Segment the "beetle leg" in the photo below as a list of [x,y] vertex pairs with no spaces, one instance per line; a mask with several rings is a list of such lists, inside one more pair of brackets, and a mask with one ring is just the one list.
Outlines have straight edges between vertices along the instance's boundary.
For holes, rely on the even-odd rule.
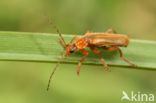
[[117,32],[113,29],[109,29],[104,33],[108,34],[112,33],[117,34]]
[[91,34],[92,32],[88,30],[85,34],[85,36],[93,35]]
[[110,69],[106,63],[105,62],[100,51],[96,49],[92,48],[90,49],[95,53],[99,55],[100,59],[107,71],[110,71]]
[[118,50],[120,54],[120,58],[126,62],[130,65],[136,67],[136,64],[134,64],[128,61],[128,60],[123,57],[123,54],[120,48],[118,47],[103,47],[103,49],[110,50]]
[[120,58],[122,59],[130,65],[136,67],[136,64],[133,64],[123,57],[123,55],[121,49],[117,47],[117,51],[118,50],[120,54]]
[[117,47],[113,46],[114,47],[109,47],[103,46],[105,47],[101,47],[106,50],[111,50],[109,51],[113,50],[117,50]]
[[77,75],[79,75],[80,71],[80,66],[81,68],[82,63],[88,55],[88,51],[84,50],[86,49],[82,49],[79,51],[83,52],[81,53],[85,55],[80,61],[78,65],[77,71]]
[[91,33],[93,32],[89,30],[88,29],[86,33]]
[[74,37],[73,38],[70,42],[70,44],[75,40],[76,40],[80,39],[76,36]]

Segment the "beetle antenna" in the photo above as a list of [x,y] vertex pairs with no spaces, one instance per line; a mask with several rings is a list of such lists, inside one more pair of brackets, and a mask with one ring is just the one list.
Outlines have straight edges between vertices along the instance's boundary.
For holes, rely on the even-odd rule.
[[53,25],[53,27],[59,35],[61,38],[66,48],[67,46],[64,39],[56,26],[48,17],[42,14],[41,15],[52,27]]
[[51,80],[55,72],[61,61],[65,55],[65,51],[62,56],[60,58],[58,62],[55,67],[51,73],[48,83],[47,90],[48,91],[50,87]]

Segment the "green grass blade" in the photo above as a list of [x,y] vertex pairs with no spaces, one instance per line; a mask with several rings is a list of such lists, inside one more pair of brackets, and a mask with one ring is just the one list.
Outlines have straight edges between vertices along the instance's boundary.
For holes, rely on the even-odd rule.
[[[5,32],[1,31],[0,34],[0,60],[4,60],[25,61],[46,62],[57,62],[64,49],[63,48],[59,43],[59,38],[58,34],[37,33],[21,32]],[[123,52],[124,57],[133,63],[137,64],[138,68],[155,69],[156,69],[156,54],[155,56],[156,50],[156,42],[152,41],[140,40],[131,40],[130,44],[127,48],[123,47],[121,48]],[[104,58],[106,62],[110,65],[123,66],[128,66],[128,64],[121,60],[117,51],[109,51],[101,50]],[[88,48],[89,52],[89,55],[83,63],[86,64],[101,64],[101,63],[97,54],[92,53]],[[78,62],[83,56],[80,52],[76,52],[68,57],[68,59],[64,59],[63,62],[68,63],[78,63]],[[71,40],[74,35],[63,35],[67,43]]]

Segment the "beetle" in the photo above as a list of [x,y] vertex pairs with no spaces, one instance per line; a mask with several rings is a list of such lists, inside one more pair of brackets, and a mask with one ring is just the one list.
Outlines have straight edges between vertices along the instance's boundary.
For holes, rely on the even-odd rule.
[[137,65],[130,62],[126,59],[123,56],[121,49],[118,47],[127,47],[130,42],[129,37],[125,35],[119,34],[114,30],[112,29],[107,30],[105,33],[94,33],[90,31],[86,32],[84,36],[79,38],[80,37],[75,36],[70,42],[71,43],[67,44],[66,43],[64,39],[59,31],[55,25],[50,20],[50,19],[45,16],[42,15],[53,27],[59,35],[60,37],[60,44],[64,46],[66,50],[63,53],[63,54],[56,65],[50,76],[48,83],[47,92],[50,86],[50,83],[53,75],[61,61],[65,56],[68,57],[68,55],[69,55],[76,52],[78,50],[80,50],[81,53],[85,55],[84,56],[80,61],[78,64],[77,71],[77,75],[81,74],[80,73],[80,68],[82,64],[82,63],[88,55],[89,54],[87,50],[84,49],[87,47],[89,47],[94,53],[98,54],[99,57],[102,63],[108,72],[110,69],[106,63],[105,62],[100,51],[99,52],[98,48],[101,48],[105,50],[115,50],[119,51],[120,55],[120,58],[126,62],[130,65],[134,67]]

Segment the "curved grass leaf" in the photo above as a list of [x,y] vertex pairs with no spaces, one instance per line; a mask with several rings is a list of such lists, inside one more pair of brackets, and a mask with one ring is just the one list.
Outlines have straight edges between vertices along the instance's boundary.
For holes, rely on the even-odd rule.
[[[7,60],[12,61],[10,60],[19,61],[25,61],[46,62],[57,62],[62,53],[64,49],[59,43],[59,38],[58,34],[37,33],[21,32],[5,32],[1,31],[0,34],[0,60]],[[130,44],[127,48],[123,47],[121,48],[123,52],[124,57],[133,63],[137,64],[137,68],[156,69],[156,54],[155,56],[156,50],[156,42],[152,41],[140,40],[131,40]],[[128,64],[120,59],[119,54],[117,51],[109,51],[101,50],[104,58],[106,62],[110,65],[121,66],[129,66]],[[88,49],[89,53],[89,55],[83,63],[86,64],[101,64],[98,55],[95,54]],[[65,59],[61,62],[68,63],[78,63],[78,62],[83,56],[80,52],[76,52],[68,57],[68,59]],[[74,35],[63,35],[63,36],[68,44]]]

